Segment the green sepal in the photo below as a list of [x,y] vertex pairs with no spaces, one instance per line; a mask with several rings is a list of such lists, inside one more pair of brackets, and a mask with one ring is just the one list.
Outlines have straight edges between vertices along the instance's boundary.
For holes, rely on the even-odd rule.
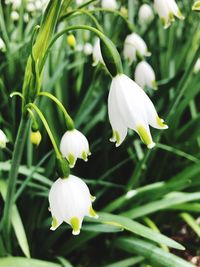
[[114,77],[118,74],[119,74],[123,73],[123,69],[121,59],[119,54],[115,46],[111,40],[110,40],[105,36],[101,36],[100,40],[100,44],[102,56],[105,64],[112,77]]
[[56,161],[56,169],[59,176],[59,177],[63,179],[68,178],[70,174],[70,170],[68,162],[65,158],[57,158]]

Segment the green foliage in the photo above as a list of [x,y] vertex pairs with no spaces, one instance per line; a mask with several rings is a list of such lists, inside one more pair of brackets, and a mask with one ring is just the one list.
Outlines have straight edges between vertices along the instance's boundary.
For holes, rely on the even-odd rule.
[[[20,18],[17,22],[10,19],[11,7],[0,2],[0,35],[6,44],[6,52],[0,51],[0,128],[4,130],[9,140],[6,149],[0,151],[0,216],[3,217],[7,189],[13,197],[14,204],[10,212],[11,222],[11,232],[6,243],[2,221],[0,227],[0,267],[40,267],[82,266],[126,267],[130,266],[175,267],[194,266],[189,262],[194,256],[199,256],[200,230],[198,218],[200,210],[200,129],[199,125],[200,119],[199,107],[200,75],[193,72],[195,63],[200,55],[200,43],[199,13],[192,11],[192,4],[189,0],[176,1],[185,17],[184,21],[176,20],[168,29],[164,29],[156,13],[152,22],[147,25],[139,25],[138,20],[138,11],[141,1],[118,1],[119,5],[128,8],[128,16],[123,15],[120,11],[105,10],[100,7],[100,1],[87,1],[94,6],[90,10],[87,3],[78,7],[74,2],[65,0],[53,36],[67,28],[73,29],[77,44],[83,45],[88,42],[94,44],[95,34],[84,30],[75,31],[76,25],[85,25],[97,28],[114,43],[122,59],[124,39],[133,30],[143,37],[152,55],[147,60],[156,72],[158,90],[154,91],[150,88],[145,88],[156,108],[169,125],[169,129],[165,131],[150,130],[157,147],[149,151],[142,143],[137,134],[130,131],[122,145],[118,148],[108,141],[112,134],[107,113],[107,100],[111,78],[103,65],[92,67],[92,56],[70,48],[66,41],[66,33],[49,46],[45,43],[41,50],[45,62],[41,84],[42,90],[54,95],[65,107],[74,121],[76,127],[87,136],[92,154],[87,163],[78,160],[72,173],[83,179],[97,198],[93,205],[99,216],[97,220],[88,218],[84,220],[81,234],[77,237],[72,236],[68,225],[64,224],[54,232],[49,231],[51,221],[48,209],[48,193],[52,184],[58,177],[55,166],[56,159],[48,135],[40,120],[36,117],[43,141],[37,148],[30,143],[29,136],[31,128],[30,120],[26,122],[28,132],[26,136],[24,124],[21,129],[25,136],[21,142],[25,142],[24,150],[19,150],[15,153],[19,170],[11,172],[13,163],[10,156],[16,147],[16,138],[19,127],[23,100],[16,95],[10,98],[10,93],[17,91],[22,92],[24,79],[25,67],[37,35],[33,36],[35,26],[42,22],[42,11],[31,14],[28,22],[23,21],[25,0],[19,10]],[[55,142],[59,146],[60,139],[66,130],[66,113],[64,117],[58,106],[46,97],[37,97],[34,102],[46,118]],[[124,72],[134,79],[135,63],[130,66],[126,61],[122,60]],[[9,182],[9,171],[12,177],[16,178],[16,187]],[[49,55],[44,54],[48,46]],[[41,56],[39,48],[36,53]]]

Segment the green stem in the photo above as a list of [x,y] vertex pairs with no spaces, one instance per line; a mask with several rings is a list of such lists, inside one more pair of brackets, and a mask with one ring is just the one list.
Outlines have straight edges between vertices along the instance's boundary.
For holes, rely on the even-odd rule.
[[29,103],[27,106],[28,109],[29,107],[35,110],[35,111],[41,120],[48,134],[54,149],[56,154],[57,159],[62,159],[62,156],[59,150],[53,135],[51,131],[47,121],[46,119],[38,107],[33,103]]
[[3,233],[8,250],[10,246],[10,229],[11,225],[12,207],[14,202],[14,198],[17,180],[18,175],[18,171],[20,164],[24,147],[27,132],[28,124],[28,118],[23,116],[22,116],[18,131],[17,137],[15,143],[12,159],[11,169],[10,170],[8,180],[8,189],[7,191],[5,204],[2,222],[3,229]]
[[99,31],[103,32],[103,29],[96,18],[94,17],[96,16],[92,15],[90,11],[82,9],[78,10],[75,10],[69,13],[65,16],[64,16],[59,20],[62,20],[68,17],[71,18],[73,18],[80,15],[85,15],[89,17],[93,22],[96,27]]
[[93,27],[85,25],[74,25],[64,29],[55,35],[51,42],[50,43],[46,51],[46,53],[43,59],[41,66],[42,69],[44,65],[49,51],[57,39],[67,32],[75,30],[87,30],[92,32],[96,34],[101,40],[103,44],[107,51],[104,50],[103,56],[103,58],[105,54],[107,58],[109,55],[109,59],[108,62],[106,66],[111,74],[113,77],[117,75],[118,74],[123,73],[123,69],[121,59],[119,54],[115,46],[110,39],[106,36],[100,31]]
[[60,109],[63,113],[65,117],[67,129],[69,130],[73,130],[75,127],[74,128],[74,123],[72,119],[68,113],[63,105],[55,96],[48,92],[42,92],[38,93],[38,96],[44,96],[49,98],[57,104]]

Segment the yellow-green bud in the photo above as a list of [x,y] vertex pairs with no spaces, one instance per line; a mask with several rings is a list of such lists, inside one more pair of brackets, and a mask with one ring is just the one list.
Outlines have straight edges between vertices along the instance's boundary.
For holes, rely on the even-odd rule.
[[69,34],[67,37],[67,43],[73,50],[76,46],[76,40],[74,35],[73,34]]
[[41,134],[39,130],[35,131],[36,132],[32,131],[31,130],[30,139],[32,144],[38,146],[39,146],[40,142],[41,142],[42,138]]

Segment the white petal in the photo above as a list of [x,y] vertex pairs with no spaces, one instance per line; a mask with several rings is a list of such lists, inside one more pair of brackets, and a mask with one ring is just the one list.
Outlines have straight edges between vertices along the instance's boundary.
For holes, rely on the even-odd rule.
[[118,105],[116,101],[115,94],[115,90],[114,86],[116,85],[111,85],[111,88],[109,93],[108,102],[108,112],[109,118],[113,132],[113,137],[109,140],[112,142],[116,142],[116,146],[119,146],[124,140],[127,134],[127,126],[124,124],[123,119],[122,117],[121,119],[120,109],[119,111]]

